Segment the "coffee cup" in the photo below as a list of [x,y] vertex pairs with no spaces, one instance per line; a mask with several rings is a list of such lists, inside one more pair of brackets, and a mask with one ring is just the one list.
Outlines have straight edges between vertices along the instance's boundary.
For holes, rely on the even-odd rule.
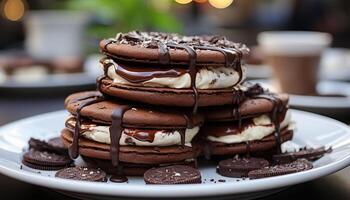
[[264,55],[264,61],[272,68],[272,77],[276,86],[279,91],[292,94],[307,95],[313,95],[317,94],[316,87],[318,79],[319,64],[322,53],[330,44],[332,40],[332,36],[328,33],[305,31],[271,31],[269,32],[263,32],[258,35],[258,43]]

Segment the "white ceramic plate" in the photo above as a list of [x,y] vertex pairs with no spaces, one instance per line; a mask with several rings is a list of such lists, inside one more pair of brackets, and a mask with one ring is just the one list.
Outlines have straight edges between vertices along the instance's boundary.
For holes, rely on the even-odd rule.
[[[350,111],[350,82],[330,81],[320,81],[317,86],[317,91],[321,94],[340,94],[346,96],[346,97],[309,96],[307,96],[290,94],[290,99],[289,103],[291,107],[305,110],[322,114],[335,116],[348,114]],[[272,91],[276,91],[276,90],[271,82],[266,80],[253,80],[253,82],[257,82],[261,83],[263,87],[268,88]]]
[[[215,165],[211,164],[200,164],[200,168],[203,178],[207,180],[206,183],[191,185],[145,185],[142,178],[129,178],[129,183],[117,184],[119,183],[99,183],[76,181],[54,178],[54,172],[47,172],[30,169],[26,167],[20,168],[21,164],[20,160],[22,149],[26,147],[26,143],[30,137],[45,139],[58,135],[63,126],[67,114],[65,110],[32,117],[12,123],[0,128],[0,173],[22,181],[54,189],[72,195],[87,198],[98,198],[109,199],[120,197],[149,197],[153,198],[158,197],[205,197],[229,195],[233,195],[237,197],[255,197],[269,194],[275,190],[321,177],[335,172],[349,165],[350,161],[350,128],[344,124],[329,118],[318,115],[300,111],[292,110],[293,119],[296,123],[296,130],[294,138],[291,144],[302,146],[316,147],[321,145],[330,146],[334,149],[332,153],[325,156],[314,163],[314,169],[308,171],[287,175],[256,180],[240,180],[222,177],[215,172]],[[210,179],[223,179],[227,182],[211,182]]]

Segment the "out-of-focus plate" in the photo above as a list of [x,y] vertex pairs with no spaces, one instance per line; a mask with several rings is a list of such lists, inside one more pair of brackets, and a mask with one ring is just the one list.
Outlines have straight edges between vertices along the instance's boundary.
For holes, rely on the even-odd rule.
[[98,63],[99,56],[93,55],[88,57],[84,64],[84,68],[83,72],[76,73],[58,74],[37,74],[27,75],[30,77],[22,77],[26,74],[16,77],[6,76],[0,71],[0,91],[5,91],[11,93],[29,93],[52,92],[53,88],[57,92],[61,90],[92,88],[96,83],[96,77],[101,73],[99,67],[99,61]]
[[[344,124],[332,119],[318,115],[300,111],[292,110],[292,117],[296,124],[296,130],[293,140],[284,145],[284,147],[297,146],[304,146],[315,147],[323,145],[328,147],[333,146],[333,152],[314,162],[314,168],[307,171],[286,175],[268,178],[254,180],[229,178],[223,177],[216,173],[216,165],[212,163],[199,163],[200,170],[202,175],[202,180],[206,180],[205,183],[188,185],[145,185],[141,177],[129,177],[129,183],[120,184],[111,182],[103,183],[86,182],[61,179],[54,177],[55,172],[51,172],[35,170],[25,167],[21,168],[21,157],[22,149],[26,147],[28,139],[32,137],[43,139],[47,139],[54,136],[58,136],[63,127],[64,121],[67,116],[67,111],[61,111],[40,115],[25,119],[12,123],[0,128],[0,173],[22,181],[54,189],[69,195],[86,199],[113,199],[126,197],[153,198],[190,198],[199,197],[204,198],[230,196],[230,198],[250,199],[267,195],[280,190],[285,187],[312,180],[335,172],[349,165],[350,161],[350,128]],[[219,179],[225,180],[227,182],[218,182]],[[211,179],[217,180],[215,181],[208,181]]]
[[[295,108],[309,111],[321,114],[330,115],[332,116],[350,114],[350,83],[346,82],[334,81],[320,81],[317,86],[317,91],[321,94],[338,94],[343,95],[346,97],[328,96],[310,96],[298,95],[290,94],[290,99],[289,103],[291,107]],[[276,91],[275,87],[274,87],[272,82],[267,80],[254,80],[253,82],[261,83],[262,86],[272,91]]]

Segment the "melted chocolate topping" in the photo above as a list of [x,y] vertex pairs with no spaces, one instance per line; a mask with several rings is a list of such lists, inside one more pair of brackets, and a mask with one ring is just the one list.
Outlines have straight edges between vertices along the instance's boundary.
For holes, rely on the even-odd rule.
[[110,177],[110,181],[112,182],[119,183],[123,183],[128,181],[128,178],[126,176],[122,175],[114,175]]
[[73,159],[77,158],[79,154],[79,143],[78,145],[79,140],[81,124],[81,115],[80,113],[83,108],[90,105],[103,101],[105,99],[98,96],[94,95],[92,95],[90,96],[76,100],[73,101],[76,101],[83,100],[87,99],[92,98],[91,100],[81,103],[77,109],[76,114],[76,122],[74,131],[72,144],[68,147],[70,157]]
[[271,93],[266,93],[268,94],[264,94],[256,95],[255,98],[261,98],[266,99],[272,102],[273,104],[273,109],[270,115],[271,120],[275,127],[275,131],[274,134],[277,146],[277,153],[281,153],[281,143],[282,143],[280,134],[280,121],[281,117],[284,113],[286,108],[283,104],[282,100],[278,98],[275,94]]
[[169,43],[165,44],[169,47],[181,49],[183,49],[188,53],[189,57],[189,72],[191,79],[191,87],[193,91],[194,98],[193,113],[195,113],[197,112],[198,104],[198,91],[196,87],[196,78],[197,70],[196,66],[197,54],[195,50],[190,46],[181,44]]
[[144,82],[150,80],[154,78],[173,77],[178,77],[186,73],[187,71],[186,69],[176,68],[178,69],[168,68],[169,69],[163,68],[158,68],[142,67],[136,66],[138,67],[132,67],[122,64],[116,64],[115,62],[115,73],[122,77],[128,81],[132,83],[139,83]]
[[110,153],[111,161],[113,166],[118,166],[119,162],[119,142],[123,131],[122,126],[123,117],[125,112],[130,109],[130,106],[124,105],[121,106],[117,108],[113,111],[111,116],[112,120],[112,124],[109,129],[110,133],[110,139],[111,143],[110,148]]
[[155,135],[156,134],[158,130],[150,130],[152,129],[143,130],[133,129],[133,130],[128,132],[124,130],[124,133],[129,136],[134,138],[140,141],[147,142],[153,143],[152,142],[154,141]]

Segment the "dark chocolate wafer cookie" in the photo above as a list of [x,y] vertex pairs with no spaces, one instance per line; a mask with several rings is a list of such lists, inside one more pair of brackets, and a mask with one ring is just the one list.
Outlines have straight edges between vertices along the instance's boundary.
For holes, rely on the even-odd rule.
[[[30,149],[34,149],[40,151],[44,151],[51,152],[64,155],[68,155],[67,149],[63,146],[60,145],[63,144],[60,138],[58,137],[55,138],[51,138],[48,142],[41,140],[33,138],[30,138],[29,142],[28,140],[29,147]],[[60,143],[62,144],[59,144]]]
[[248,177],[251,179],[267,178],[268,177],[283,175],[299,172],[308,170],[313,168],[313,164],[305,159],[299,159],[295,161],[290,163],[289,163],[266,167],[264,168],[251,171],[248,173]]
[[50,138],[47,143],[58,151],[63,153],[68,154],[68,150],[65,146],[61,138],[59,137],[53,137],[55,138]]
[[285,163],[294,161],[302,158],[312,161],[316,160],[322,157],[327,153],[329,153],[333,150],[330,148],[326,149],[323,145],[322,147],[316,148],[305,148],[298,150],[300,151],[293,152],[289,152],[281,154],[273,155],[273,160],[278,163]]
[[91,168],[80,166],[75,166],[77,167],[72,167],[63,169],[57,172],[56,172],[55,176],[59,178],[68,179],[85,181],[102,182],[106,182],[106,173],[103,171],[99,169]]
[[201,175],[199,170],[188,166],[182,165],[174,165],[170,166],[164,167],[150,169],[144,173],[144,180],[146,184],[188,184],[201,183]]
[[102,40],[100,43],[100,48],[103,53],[120,61],[137,62],[157,64],[170,64],[174,65],[179,64],[187,64],[190,60],[188,53],[188,48],[192,48],[196,55],[196,60],[198,65],[211,64],[224,65],[227,59],[223,52],[226,51],[231,51],[233,59],[240,56],[249,54],[249,49],[244,44],[232,42],[222,36],[183,36],[178,34],[170,33],[148,32],[133,31],[128,33],[120,33],[114,38]]
[[228,177],[234,177],[239,178],[248,176],[248,172],[254,170],[266,167],[270,164],[269,163],[266,159],[260,158],[250,157],[248,158],[233,158],[220,161],[217,167],[217,171],[220,175]]
[[23,155],[22,162],[25,165],[31,168],[33,168],[43,170],[55,170],[63,168],[69,166],[72,162],[72,161],[69,157],[62,155],[57,154],[44,151],[40,151],[32,149],[31,149]]

